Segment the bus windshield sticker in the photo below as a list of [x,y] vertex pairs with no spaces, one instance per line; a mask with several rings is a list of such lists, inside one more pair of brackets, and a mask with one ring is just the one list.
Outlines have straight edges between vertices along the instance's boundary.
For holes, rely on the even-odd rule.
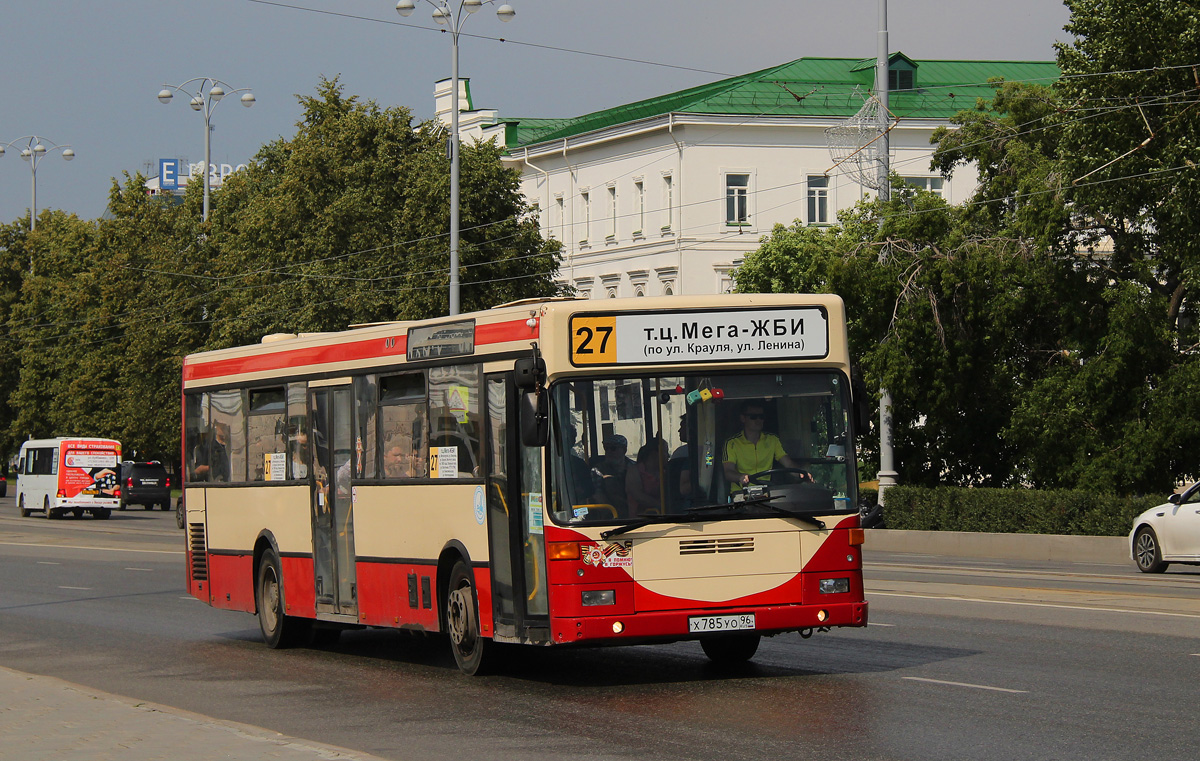
[[586,564],[595,566],[612,568],[616,567],[627,568],[633,568],[632,547],[632,540],[623,542],[609,542],[602,547],[598,544],[584,547],[582,560]]
[[430,470],[433,478],[458,478],[458,447],[453,446],[438,446],[430,447]]
[[286,480],[286,453],[270,452],[264,454],[264,480],[271,481],[281,481]]
[[457,423],[465,425],[468,421],[469,387],[461,385],[447,387],[446,394],[446,404],[447,408]]
[[572,316],[570,325],[571,361],[575,365],[627,364],[710,361],[749,361],[765,359],[817,359],[827,357],[829,349],[829,330],[827,314],[822,307],[780,307],[776,308],[731,311],[667,312]]
[[531,492],[528,496],[528,533],[533,534],[542,534],[544,530],[543,501],[541,493],[535,493]]
[[407,359],[411,361],[447,357],[471,355],[474,353],[475,338],[475,325],[474,320],[454,323],[410,328],[407,338]]

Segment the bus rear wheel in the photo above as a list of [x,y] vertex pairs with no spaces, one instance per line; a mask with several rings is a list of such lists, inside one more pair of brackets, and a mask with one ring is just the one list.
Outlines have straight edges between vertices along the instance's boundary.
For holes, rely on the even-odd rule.
[[44,508],[44,514],[47,519],[52,519],[56,517],[55,513],[50,506],[48,496],[44,500],[43,510]]
[[478,599],[474,586],[474,580],[468,565],[460,560],[454,565],[450,575],[445,604],[447,629],[454,658],[460,670],[467,675],[484,674],[491,642],[481,635],[478,608]]
[[266,644],[273,649],[289,648],[302,643],[311,630],[311,621],[286,615],[286,610],[280,560],[274,549],[268,549],[261,557],[256,578],[255,591],[256,603],[260,627]]
[[760,643],[761,635],[757,634],[728,634],[701,639],[701,645],[704,652],[712,662],[721,665],[729,665],[743,663],[750,660],[756,652]]

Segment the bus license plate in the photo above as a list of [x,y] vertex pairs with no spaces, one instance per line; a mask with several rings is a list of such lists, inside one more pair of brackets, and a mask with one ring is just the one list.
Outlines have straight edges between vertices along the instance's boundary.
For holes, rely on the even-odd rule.
[[698,616],[688,617],[689,633],[696,633],[730,631],[756,629],[755,613],[713,616]]

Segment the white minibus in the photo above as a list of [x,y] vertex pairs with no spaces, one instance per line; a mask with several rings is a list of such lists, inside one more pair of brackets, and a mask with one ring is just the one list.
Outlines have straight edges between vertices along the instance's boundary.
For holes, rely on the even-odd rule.
[[108,519],[112,510],[119,507],[120,494],[119,465],[121,458],[121,442],[109,439],[74,437],[60,437],[51,439],[27,440],[20,448],[17,466],[17,504],[23,518],[35,511],[42,511],[47,518],[54,518],[68,512],[79,518],[87,511],[96,519]]

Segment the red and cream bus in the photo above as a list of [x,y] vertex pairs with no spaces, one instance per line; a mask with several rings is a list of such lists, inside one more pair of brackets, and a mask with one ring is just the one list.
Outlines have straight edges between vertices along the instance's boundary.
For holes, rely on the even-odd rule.
[[713,661],[752,658],[762,636],[866,625],[854,437],[860,394],[852,393],[843,302],[836,296],[774,294],[521,302],[475,313],[418,322],[382,323],[334,333],[267,336],[261,344],[189,355],[183,365],[184,449],[189,591],[215,607],[257,613],[264,638],[272,648],[334,638],[345,628],[384,627],[447,633],[460,669],[473,674],[485,665],[491,642],[578,646],[698,640]]

